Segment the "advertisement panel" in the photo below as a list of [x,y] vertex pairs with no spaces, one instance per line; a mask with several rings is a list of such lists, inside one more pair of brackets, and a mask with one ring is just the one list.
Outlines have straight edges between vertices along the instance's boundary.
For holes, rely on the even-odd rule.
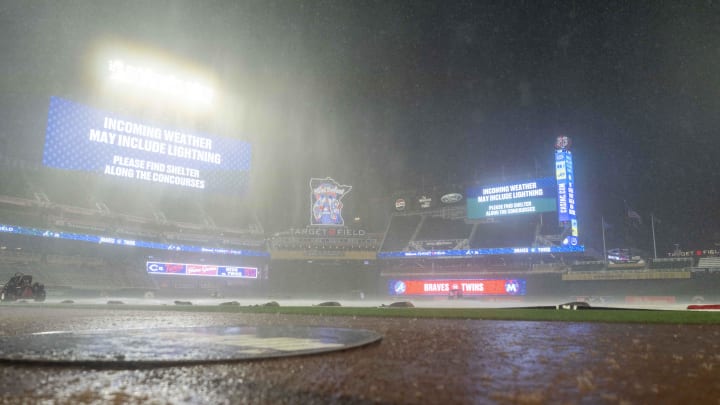
[[218,276],[230,277],[249,278],[257,278],[257,268],[245,267],[238,267],[222,266],[218,266]]
[[146,265],[146,271],[149,273],[157,274],[161,274],[166,273],[166,265],[165,263],[155,262],[147,262]]
[[169,275],[208,276],[215,276],[235,278],[258,278],[258,269],[254,267],[222,266],[218,265],[195,264],[179,263],[156,262],[146,262],[146,270],[148,274]]
[[462,194],[456,193],[450,193],[442,195],[441,199],[440,199],[443,204],[452,204],[457,203],[461,201],[463,197]]
[[187,132],[130,119],[116,114],[99,110],[53,96],[50,102],[43,159],[43,164],[53,168],[91,172],[106,176],[125,178],[139,181],[213,192],[237,194],[243,192],[249,177],[251,161],[251,148],[249,143],[217,136]]
[[473,257],[491,255],[514,255],[533,254],[556,253],[579,253],[585,251],[585,247],[581,245],[564,245],[562,246],[524,247],[490,248],[481,248],[465,250],[454,249],[448,250],[412,251],[398,251],[378,252],[377,257],[381,259],[423,258],[421,257],[436,258],[450,258]]
[[561,150],[555,151],[555,168],[557,187],[558,218],[560,222],[570,221],[576,218],[574,186],[574,177],[572,155],[571,151]]
[[427,209],[432,207],[433,206],[433,202],[432,198],[426,195],[421,195],[418,199],[418,204],[419,208],[423,209]]
[[469,219],[481,219],[485,218],[525,214],[532,214],[555,211],[557,207],[557,188],[555,179],[549,177],[520,182],[469,187],[467,191],[467,215]]
[[217,267],[203,265],[193,264],[186,264],[186,275],[207,276],[217,276]]
[[423,279],[419,280],[390,280],[388,285],[390,295],[399,296],[447,296],[451,294],[467,296],[519,296],[526,295],[526,281],[523,279]]
[[571,233],[566,242],[575,246],[578,242],[578,227],[576,211],[575,188],[572,152],[564,149],[555,150],[555,169],[557,188],[557,199],[558,219],[559,223],[570,222]]
[[165,264],[166,273],[171,274],[185,274],[186,272],[186,265],[184,264],[169,263]]

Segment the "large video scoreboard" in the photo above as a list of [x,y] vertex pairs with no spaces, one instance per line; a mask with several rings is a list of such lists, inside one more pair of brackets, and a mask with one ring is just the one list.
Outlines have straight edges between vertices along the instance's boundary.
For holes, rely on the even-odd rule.
[[50,102],[43,159],[44,165],[54,168],[92,172],[104,176],[128,179],[135,181],[220,193],[238,194],[243,192],[248,182],[251,162],[251,149],[249,143],[234,139],[164,127],[85,106],[62,98],[53,97]]
[[492,217],[508,216],[522,214],[533,214],[556,211],[557,207],[557,184],[554,178],[549,177],[520,182],[478,186],[467,188],[467,215],[469,219],[482,219]]
[[557,212],[558,223],[571,230],[563,245],[579,246],[578,233],[578,224],[576,208],[575,181],[570,139],[565,136],[558,136],[556,142],[554,156],[554,167],[555,177],[550,177],[500,184],[473,186],[468,188],[466,202],[468,219],[473,220],[552,212]]
[[[564,229],[562,242],[557,245],[548,246],[526,245],[499,247],[491,247],[475,246],[464,249],[378,252],[379,259],[409,258],[453,258],[464,257],[468,258],[487,255],[512,255],[558,253],[575,253],[585,251],[584,246],[580,244],[576,206],[575,182],[570,139],[565,136],[557,137],[553,159],[555,176],[510,182],[471,186],[466,189],[466,214],[468,220],[500,222],[511,217],[556,212],[558,224]],[[398,205],[399,199],[396,203],[396,208],[400,209]]]

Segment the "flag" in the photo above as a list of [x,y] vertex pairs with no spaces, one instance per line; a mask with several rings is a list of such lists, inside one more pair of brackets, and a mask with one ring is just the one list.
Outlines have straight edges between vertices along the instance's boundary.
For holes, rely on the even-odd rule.
[[642,218],[636,211],[629,207],[625,201],[624,202],[626,213],[627,218],[637,222],[637,224],[642,225]]
[[627,214],[628,218],[638,221],[639,224],[642,224],[642,219],[640,215],[635,211],[631,209],[628,209]]

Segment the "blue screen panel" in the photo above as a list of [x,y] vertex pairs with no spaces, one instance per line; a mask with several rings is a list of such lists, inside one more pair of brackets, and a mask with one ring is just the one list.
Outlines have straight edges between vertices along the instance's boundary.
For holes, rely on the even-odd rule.
[[193,133],[133,120],[52,96],[49,108],[43,162],[48,167],[97,173],[106,176],[119,177],[144,182],[169,185],[218,193],[242,194],[248,180],[251,161],[251,144],[239,140],[204,134]]

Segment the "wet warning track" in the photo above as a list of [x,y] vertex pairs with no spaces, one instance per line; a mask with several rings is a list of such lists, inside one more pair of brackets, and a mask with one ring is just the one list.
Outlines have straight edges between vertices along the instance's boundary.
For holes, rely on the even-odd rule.
[[370,329],[384,336],[379,343],[343,351],[298,357],[165,367],[124,367],[31,365],[12,362],[0,362],[0,403],[105,403],[305,403],[580,403],[716,403],[720,395],[720,379],[716,378],[720,365],[720,325],[659,325],[426,319],[341,317],[92,309],[1,306],[0,311],[0,335],[9,336],[60,330],[72,331],[250,325],[296,325]]

